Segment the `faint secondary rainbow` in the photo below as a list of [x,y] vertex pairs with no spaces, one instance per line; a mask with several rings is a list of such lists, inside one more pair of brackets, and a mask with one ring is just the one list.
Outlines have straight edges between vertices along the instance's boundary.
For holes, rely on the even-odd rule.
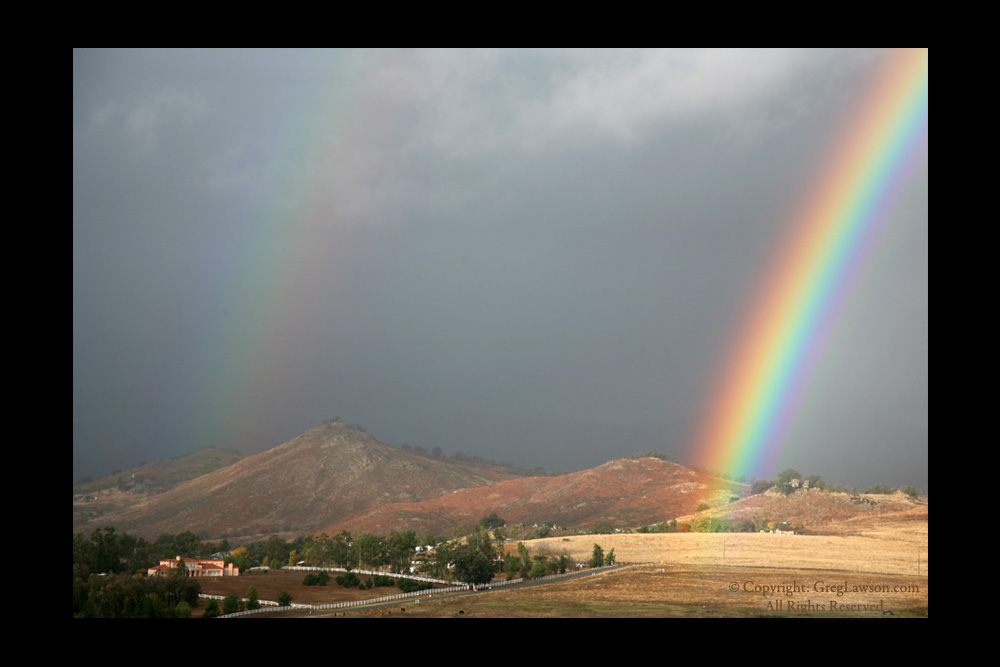
[[[236,214],[241,232],[236,240],[228,235],[218,254],[227,260],[220,274],[228,283],[229,317],[212,319],[216,323],[207,334],[213,341],[214,358],[206,359],[198,400],[212,408],[203,410],[207,421],[200,430],[218,442],[247,451],[247,444],[238,440],[249,435],[240,430],[248,416],[271,410],[275,402],[294,395],[324,361],[316,358],[317,339],[336,335],[337,328],[330,315],[339,299],[347,298],[354,256],[364,251],[364,240],[356,224],[347,224],[337,195],[349,191],[353,184],[341,175],[362,172],[368,165],[356,163],[360,151],[337,150],[355,134],[366,130],[376,134],[388,113],[372,113],[370,96],[366,95],[367,74],[379,64],[382,52],[307,51],[290,51],[290,59],[302,58],[302,66],[329,72],[330,82],[291,98],[263,122],[268,127],[267,150],[277,155],[278,173],[267,181],[272,187],[253,191]],[[356,205],[351,211],[356,218],[365,214]]]
[[881,232],[918,158],[927,152],[928,49],[894,50],[859,112],[836,144],[837,151],[826,164],[814,189],[792,222],[792,234],[743,321],[714,390],[704,421],[693,443],[690,459],[705,469],[735,476],[775,472],[768,469],[783,444],[783,437],[826,332],[835,321],[839,309],[868,250]]

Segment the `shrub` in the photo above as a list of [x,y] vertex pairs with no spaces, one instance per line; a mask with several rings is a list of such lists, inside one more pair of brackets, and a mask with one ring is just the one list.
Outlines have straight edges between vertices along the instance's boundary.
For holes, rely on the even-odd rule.
[[258,591],[254,585],[250,585],[247,595],[247,609],[251,610],[255,610],[260,608],[260,603],[258,599]]
[[600,522],[594,527],[593,532],[596,534],[614,534],[614,528],[610,521],[605,520]]
[[533,563],[530,572],[530,576],[534,578],[543,577],[549,574],[550,570],[548,561],[542,557],[538,557]]
[[237,612],[240,606],[240,598],[235,595],[228,595],[223,602],[223,614],[229,614]]
[[325,586],[330,579],[330,575],[325,571],[321,571],[320,573],[306,575],[303,581],[303,584],[309,586],[316,585]]
[[[525,539],[540,539],[548,537],[551,535],[552,531],[551,527],[544,525],[534,528],[526,534],[524,536]],[[613,532],[613,529],[609,528],[608,532]],[[610,527],[610,524],[607,525]]]
[[203,613],[203,618],[213,618],[218,616],[222,613],[217,602],[215,599],[211,599],[207,604]]
[[353,572],[349,572],[335,578],[336,583],[346,588],[349,588],[361,585],[361,581]]
[[422,582],[409,579],[400,578],[397,585],[404,592],[408,593],[432,588],[432,584],[428,582]]

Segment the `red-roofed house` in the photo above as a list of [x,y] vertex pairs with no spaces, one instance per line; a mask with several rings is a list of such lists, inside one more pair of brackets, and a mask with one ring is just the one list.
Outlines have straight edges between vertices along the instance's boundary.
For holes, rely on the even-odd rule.
[[179,556],[175,559],[162,559],[159,565],[149,568],[147,572],[149,576],[168,574],[171,570],[182,565],[187,568],[188,576],[239,576],[240,572],[238,567],[231,563],[227,565],[223,559],[205,559],[183,558]]

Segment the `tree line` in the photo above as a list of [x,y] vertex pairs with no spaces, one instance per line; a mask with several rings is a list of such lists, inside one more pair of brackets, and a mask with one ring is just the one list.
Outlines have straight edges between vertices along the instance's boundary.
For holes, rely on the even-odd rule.
[[196,578],[188,577],[184,568],[176,568],[166,577],[148,577],[137,574],[107,574],[91,576],[86,580],[75,577],[73,588],[73,618],[186,618],[191,616],[193,607],[198,607],[201,587]]
[[[751,493],[756,494],[763,493],[772,488],[787,496],[800,488],[806,488],[848,493],[855,496],[859,493],[856,487],[837,484],[830,484],[818,475],[803,476],[800,472],[794,469],[787,469],[780,472],[775,480],[754,480],[751,485]],[[876,484],[867,488],[863,493],[872,494],[890,494],[895,493],[897,489],[885,484]],[[908,496],[915,499],[919,493],[911,484],[898,489]]]
[[[277,567],[299,564],[348,570],[334,580],[344,587],[396,586],[407,592],[426,586],[403,578],[393,579],[388,573],[408,574],[411,566],[429,577],[479,585],[497,578],[539,577],[568,571],[573,565],[567,553],[532,554],[521,539],[511,551],[504,546],[520,536],[520,526],[510,526],[494,513],[482,519],[469,530],[457,527],[447,539],[413,531],[394,531],[387,536],[345,531],[332,537],[323,533],[306,535],[287,541],[274,534],[269,539],[245,544],[229,551],[229,541],[206,542],[190,530],[175,535],[163,534],[153,542],[107,527],[93,531],[90,536],[74,533],[74,617],[190,617],[192,608],[199,606],[200,583],[197,578],[187,576],[186,568],[175,568],[166,576],[146,577],[147,570],[163,559],[181,557],[204,558],[220,556],[245,572],[256,566]],[[250,590],[247,602],[233,595],[220,606],[216,600],[207,601],[203,616],[209,617],[255,606],[256,590]],[[306,575],[302,585],[326,585],[331,577],[325,572]],[[359,578],[354,570],[380,570],[388,574]],[[600,553],[600,564],[610,564],[614,558],[613,551],[609,554]],[[282,592],[286,604],[292,595]],[[598,559],[596,554],[588,564],[594,565]]]

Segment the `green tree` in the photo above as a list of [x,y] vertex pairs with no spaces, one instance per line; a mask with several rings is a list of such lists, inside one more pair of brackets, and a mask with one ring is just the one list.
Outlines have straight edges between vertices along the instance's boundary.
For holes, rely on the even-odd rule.
[[540,539],[549,537],[552,532],[552,526],[544,523],[543,524],[536,526],[525,535],[525,539]]
[[125,532],[119,533],[111,526],[92,531],[89,540],[81,533],[74,534],[74,576],[86,580],[91,573],[125,573],[134,574],[139,571],[143,571],[156,562],[151,553],[151,546],[143,539]]
[[786,469],[779,473],[777,477],[778,482],[789,482],[794,479],[803,479],[802,474],[798,471],[794,469]]
[[566,573],[569,567],[570,562],[569,557],[565,550],[564,550],[557,560],[557,564],[558,572],[562,574]]
[[239,610],[240,602],[240,598],[235,595],[230,595],[223,598],[223,615],[235,613]]
[[171,569],[166,577],[155,579],[157,585],[162,584],[161,593],[165,602],[169,606],[174,606],[184,601],[193,606],[197,606],[201,587],[200,582],[194,577],[190,577],[186,567],[179,566]]
[[502,553],[504,544],[505,544],[507,537],[507,530],[503,527],[499,527],[492,530],[495,548],[498,553]]
[[491,582],[495,573],[492,560],[480,550],[474,548],[470,545],[466,544],[457,549],[453,562],[454,566],[454,575],[457,580],[466,583],[477,585]]
[[517,547],[518,554],[524,562],[528,562],[530,559],[530,553],[528,547],[522,542],[518,542]]
[[469,536],[467,542],[472,548],[481,553],[488,558],[494,559],[496,554],[494,543],[487,529],[479,523],[473,527],[473,531]]
[[432,534],[426,533],[421,532],[416,534],[415,539],[415,546],[433,546],[437,544],[437,540]]
[[322,567],[329,567],[334,563],[332,551],[332,540],[327,534],[323,533],[317,535],[310,535],[305,538],[302,554],[302,558],[308,565]]
[[505,561],[504,566],[507,571],[507,578],[512,579],[518,576],[525,577],[529,576],[531,569],[531,554],[523,542],[517,542],[517,554],[507,554]]
[[281,538],[276,535],[272,535],[265,544],[264,548],[265,554],[272,567],[279,567],[288,561],[290,552],[289,546]]
[[784,494],[787,495],[794,491],[797,488],[793,480],[799,480],[799,485],[804,477],[797,470],[791,469],[787,469],[778,474],[776,487]]
[[434,586],[428,582],[421,582],[410,579],[400,578],[397,584],[400,590],[405,593],[415,592],[416,591],[429,589]]
[[198,535],[190,531],[185,531],[175,536],[173,542],[176,552],[174,556],[179,555],[189,557],[198,557],[201,547],[201,540]]
[[258,599],[258,592],[255,586],[251,584],[248,590],[247,595],[247,609],[254,610],[260,608],[260,603]]
[[215,599],[211,599],[206,605],[205,609],[202,616],[204,618],[214,618],[220,615],[221,613],[218,603]]
[[192,614],[191,606],[186,601],[181,601],[171,610],[171,617],[176,618],[191,618]]
[[539,556],[535,560],[531,567],[530,576],[534,578],[544,577],[550,573],[549,563],[545,557]]
[[292,599],[292,595],[287,591],[283,591],[278,595],[278,600],[279,605],[284,606],[290,606]]
[[242,571],[243,573],[253,566],[253,561],[247,548],[242,546],[241,546],[231,552],[230,556],[226,557],[225,562],[228,563],[232,563]]
[[614,528],[610,521],[605,520],[598,523],[594,528],[594,533],[601,534],[610,534],[614,533]]
[[589,562],[589,566],[595,568],[600,567],[604,565],[604,553],[600,545],[595,543],[591,558]]
[[416,533],[410,530],[399,532],[393,531],[386,541],[386,547],[388,562],[390,569],[394,572],[405,572],[408,568],[411,560],[416,552],[417,540]]
[[360,569],[372,569],[381,565],[385,564],[387,555],[382,537],[361,532],[354,538],[354,549],[357,559],[357,567]]
[[329,548],[329,558],[340,567],[348,568],[357,567],[358,564],[355,555],[355,551],[351,545],[353,540],[351,534],[345,530],[333,538]]
[[522,565],[519,556],[512,554],[508,554],[504,560],[504,568],[507,573],[508,580],[516,577],[520,573]]
[[480,520],[479,524],[487,530],[491,531],[497,528],[503,527],[506,523],[503,519],[499,518],[495,512]]
[[605,556],[604,561],[604,565],[612,565],[615,563],[615,559],[614,548],[612,548]]
[[360,578],[352,572],[348,572],[335,578],[335,582],[346,588],[350,588],[360,586],[361,582]]
[[169,614],[167,606],[162,602],[156,593],[150,593],[143,602],[140,613],[136,616],[147,618],[166,618]]
[[421,571],[434,577],[443,578],[447,576],[455,549],[455,544],[451,542],[446,542],[438,545],[436,549],[429,555],[423,566],[421,566]]
[[821,490],[827,488],[829,485],[823,480],[821,476],[814,474],[808,477],[807,480],[810,488],[820,489]]
[[911,486],[912,485],[908,485],[901,488],[902,492],[908,496],[912,498],[917,498],[918,493],[915,487]]
[[121,560],[120,534],[116,533],[114,527],[107,527],[93,531],[90,540],[93,545],[93,572],[119,573],[124,571]]

